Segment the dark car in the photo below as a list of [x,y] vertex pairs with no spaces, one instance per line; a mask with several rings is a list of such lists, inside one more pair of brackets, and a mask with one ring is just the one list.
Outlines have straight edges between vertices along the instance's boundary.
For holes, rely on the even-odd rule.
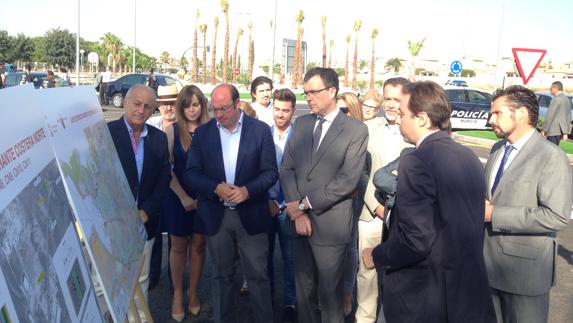
[[473,89],[459,87],[455,88],[447,88],[445,91],[449,98],[452,107],[451,120],[452,129],[477,129],[479,130],[490,129],[490,127],[487,123],[491,106],[492,95],[488,93]]
[[446,85],[462,87],[468,87],[468,85],[466,81],[462,80],[449,80],[444,84]]
[[[119,108],[123,106],[123,100],[127,92],[133,85],[140,84],[145,84],[147,79],[147,74],[127,74],[108,84],[107,97],[111,99],[111,104],[116,107]],[[161,86],[166,86],[176,84],[179,89],[182,87],[178,80],[170,76],[158,74],[155,74],[156,78],[157,84]]]
[[[8,87],[20,85],[23,77],[25,73],[23,72],[15,72],[10,74],[6,74],[5,87]],[[36,89],[42,88],[46,81],[47,77],[47,72],[31,72],[32,83],[33,83]],[[55,75],[55,86],[58,87],[67,86],[72,85],[66,81],[59,76]]]

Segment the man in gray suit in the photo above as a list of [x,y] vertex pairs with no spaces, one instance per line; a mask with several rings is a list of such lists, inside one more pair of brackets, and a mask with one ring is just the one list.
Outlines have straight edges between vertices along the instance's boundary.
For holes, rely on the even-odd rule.
[[[297,118],[293,134],[287,145],[280,171],[280,178],[286,201],[286,211],[290,219],[290,230],[296,229],[297,236],[293,243],[298,322],[311,323],[321,322],[328,323],[344,323],[342,278],[344,257],[351,235],[353,222],[352,207],[352,195],[355,190],[365,163],[368,134],[367,128],[364,124],[345,115],[337,108],[336,99],[339,86],[338,76],[333,69],[316,67],[308,71],[304,79],[304,94],[313,113]],[[318,304],[320,298],[320,313]]]
[[486,165],[486,188],[484,257],[498,322],[547,322],[550,290],[555,283],[556,255],[557,251],[556,232],[566,227],[572,204],[572,186],[569,162],[565,154],[540,136],[535,129],[538,116],[538,104],[534,93],[521,86],[514,86],[496,92],[493,97],[490,123],[497,136],[504,139],[495,144]]
[[551,142],[557,145],[559,145],[560,140],[567,140],[567,136],[571,131],[571,103],[568,97],[563,94],[563,86],[560,80],[552,83],[550,90],[551,94],[554,96],[549,106],[543,128],[543,135]]

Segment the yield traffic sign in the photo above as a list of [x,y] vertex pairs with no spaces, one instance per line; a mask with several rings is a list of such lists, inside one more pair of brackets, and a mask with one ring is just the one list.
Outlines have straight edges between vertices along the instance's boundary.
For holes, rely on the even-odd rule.
[[513,55],[517,65],[518,71],[523,81],[524,85],[526,85],[533,75],[540,63],[544,57],[547,51],[543,49],[514,48],[512,48]]

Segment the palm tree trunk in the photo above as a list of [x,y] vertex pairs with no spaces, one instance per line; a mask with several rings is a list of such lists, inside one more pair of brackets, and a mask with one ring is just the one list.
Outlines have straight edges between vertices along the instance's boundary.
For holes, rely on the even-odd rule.
[[207,61],[206,63],[207,57],[207,53],[206,34],[206,29],[205,32],[203,34],[203,58],[202,77],[202,83],[205,84],[207,83]]
[[355,40],[354,54],[353,61],[353,65],[352,84],[352,90],[356,90],[357,88],[357,57],[358,37],[358,33],[356,33]]
[[216,84],[216,51],[218,24],[218,18],[215,18],[215,26],[212,46],[211,65],[211,84],[214,85]]
[[248,50],[248,55],[247,76],[249,83],[250,83],[252,79],[253,65],[254,64],[253,60],[254,60],[252,44],[252,26],[250,22],[249,25],[249,29]]
[[229,31],[229,20],[228,13],[225,13],[226,23],[226,29],[224,47],[224,58],[223,65],[222,82],[227,84],[228,80],[228,75],[229,53],[229,42],[230,38]]
[[375,38],[372,38],[372,54],[371,58],[370,75],[370,80],[369,89],[374,89],[375,75]]
[[293,65],[292,72],[291,88],[296,88],[298,82],[297,78],[298,74],[297,75],[298,69],[298,63],[299,65],[298,58],[299,58],[298,53],[300,46],[300,38],[298,35],[295,50],[294,61]]
[[304,31],[304,30],[301,25],[300,29],[299,27],[299,32],[300,36],[298,37],[300,40],[298,56],[299,56],[298,62],[299,60],[298,69],[298,74],[297,79],[298,83],[302,84],[303,77],[304,63],[302,52],[303,52],[302,47],[302,38]]
[[197,27],[196,25],[194,33],[193,46],[193,61],[192,76],[192,80],[195,84],[198,80],[198,63],[197,54],[198,36]]
[[236,84],[237,80],[237,76],[235,73],[235,69],[237,69],[237,50],[240,36],[237,35],[237,37],[234,48],[233,55],[232,60],[233,58],[232,65],[232,83],[235,84]]
[[329,46],[330,44],[329,51],[330,55],[329,56],[328,64],[328,68],[331,68],[332,66],[332,57],[334,41],[332,40],[330,40]]

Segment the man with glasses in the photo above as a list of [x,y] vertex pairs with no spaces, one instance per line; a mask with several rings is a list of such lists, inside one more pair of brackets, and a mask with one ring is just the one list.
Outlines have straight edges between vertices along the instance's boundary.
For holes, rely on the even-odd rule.
[[[363,104],[364,116],[375,116],[365,122],[368,128],[370,141],[367,149],[371,157],[370,169],[368,169],[369,178],[365,193],[363,197],[364,205],[358,223],[358,254],[361,255],[364,249],[376,247],[381,241],[384,215],[384,208],[375,197],[375,188],[372,181],[373,174],[379,169],[399,157],[401,150],[409,145],[405,143],[399,129],[399,125],[395,123],[398,116],[401,99],[401,91],[403,86],[408,83],[407,79],[400,77],[387,79],[383,87],[383,104],[385,117],[376,117],[377,110],[370,108],[366,105],[376,106],[380,105],[380,98],[377,92],[367,94]],[[364,267],[364,262],[360,261],[357,276],[357,300],[356,323],[372,323],[376,321],[378,290],[377,271]]]
[[211,282],[214,322],[235,322],[235,294],[233,280],[237,255],[249,286],[249,294],[256,322],[273,322],[273,310],[267,268],[268,240],[267,235],[271,222],[268,195],[268,190],[278,180],[278,175],[274,144],[270,128],[265,123],[245,115],[239,107],[239,91],[231,84],[219,84],[211,93],[211,105],[215,117],[205,124],[197,128],[190,147],[184,179],[189,188],[198,194],[197,216],[196,221],[201,221],[205,230],[208,256],[213,262]]
[[144,263],[139,280],[139,282],[146,299],[148,289],[151,251],[157,232],[159,221],[159,210],[163,196],[167,191],[171,178],[171,166],[169,162],[166,134],[152,126],[147,126],[146,122],[156,108],[156,99],[155,92],[150,88],[144,85],[135,85],[128,90],[124,100],[124,109],[125,113],[120,119],[108,123],[108,127],[125,174],[138,208],[141,219],[145,225],[148,239],[145,244],[144,251]]
[[292,136],[287,144],[281,167],[280,179],[286,202],[286,212],[290,219],[289,228],[298,235],[293,242],[295,283],[296,289],[298,322],[312,323],[317,322],[340,323],[344,322],[343,300],[343,267],[347,246],[351,238],[353,220],[352,209],[353,201],[352,197],[365,164],[368,136],[367,129],[364,124],[341,113],[337,106],[337,95],[339,87],[338,77],[334,69],[317,67],[308,71],[304,78],[304,95],[313,114],[302,115],[297,119]]

